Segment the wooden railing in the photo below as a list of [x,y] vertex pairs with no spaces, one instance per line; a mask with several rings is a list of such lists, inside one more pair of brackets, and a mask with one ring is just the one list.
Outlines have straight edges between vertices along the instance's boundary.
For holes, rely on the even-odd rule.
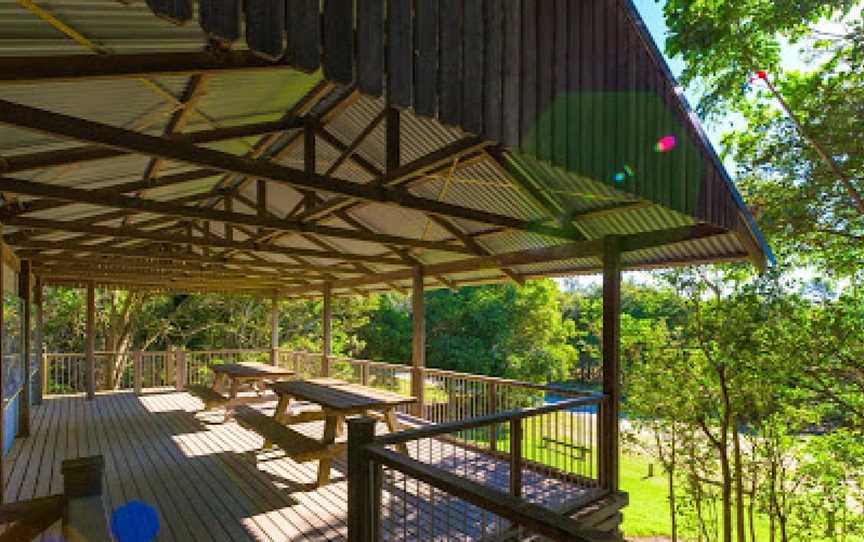
[[[561,418],[580,412],[581,425],[595,426],[598,421],[583,414],[599,407],[603,396],[591,396],[530,408],[523,408],[451,422],[426,426],[378,437],[374,436],[375,419],[362,418],[349,421],[348,494],[349,540],[366,542],[401,539],[406,532],[416,539],[460,539],[521,540],[538,535],[554,540],[579,542],[608,539],[608,535],[591,531],[568,517],[568,505],[556,495],[553,501],[544,500],[544,492],[523,492],[523,476],[540,468],[596,488],[595,492],[582,491],[574,498],[583,504],[604,494],[595,478],[586,478],[581,467],[574,469],[575,464],[591,462],[583,453],[592,444],[583,440],[584,432],[577,425],[561,424]],[[471,447],[451,445],[455,441],[463,443],[472,438],[484,439],[486,435],[499,435],[499,446],[493,453],[471,454]],[[542,428],[556,425],[555,441],[543,441]],[[506,482],[494,475],[502,463],[508,466]],[[397,452],[399,446],[408,450],[408,454]]]
[[[213,364],[255,361],[273,363],[296,371],[298,379],[329,376],[409,396],[414,386],[413,378],[422,378],[422,400],[401,412],[418,428],[385,437],[364,445],[362,454],[368,464],[375,464],[390,485],[407,482],[428,488],[430,495],[460,502],[494,523],[494,529],[467,523],[460,528],[476,535],[478,527],[484,536],[495,530],[511,533],[522,528],[552,538],[573,534],[574,524],[546,525],[549,510],[531,494],[522,494],[522,472],[542,479],[563,482],[577,492],[581,503],[570,510],[584,506],[586,495],[601,496],[610,494],[608,482],[603,475],[611,461],[601,453],[603,421],[610,411],[606,396],[508,379],[429,368],[416,369],[406,365],[283,350],[253,349],[231,350],[97,353],[97,382],[102,390],[110,383],[114,389],[136,389],[170,387],[182,389],[189,384],[211,383]],[[84,354],[45,354],[42,373],[46,375],[46,393],[85,392]],[[509,465],[509,479],[503,499],[501,487],[485,487],[482,479],[473,479],[467,469],[456,477],[469,485],[456,487],[443,464],[432,459],[455,453],[473,457],[470,471],[485,472]],[[410,517],[421,516],[433,503],[421,506],[423,495],[402,489],[401,496],[420,506]],[[384,524],[396,529],[426,529],[419,525],[408,525],[408,516],[395,514]],[[396,456],[388,448],[397,443],[408,443],[414,454]],[[561,538],[569,540],[593,540],[582,530],[577,538]],[[114,362],[115,374],[107,379],[108,361]],[[489,504],[502,497],[503,508]],[[393,506],[378,500],[377,507]],[[388,499],[400,492],[388,492]],[[563,511],[553,510],[557,518]]]
[[[248,361],[271,362],[271,351],[260,349],[236,349],[197,351],[175,350],[165,351],[141,351],[119,352],[99,351],[95,353],[96,390],[141,390],[147,388],[174,387],[181,389],[189,384],[206,384],[212,376],[210,366],[217,363],[232,363]],[[45,353],[42,360],[43,390],[44,395],[85,392],[87,384],[86,375],[87,358],[84,353]]]
[[[232,350],[132,352],[96,352],[97,389],[134,389],[137,393],[146,388],[174,387],[179,390],[190,384],[208,384],[212,377],[211,366],[218,363],[255,362],[275,362],[281,366],[294,370],[299,378],[329,376],[409,396],[413,388],[412,381],[418,373],[423,380],[423,398],[418,404],[401,407],[402,414],[409,414],[422,423],[443,424],[492,415],[516,409],[542,407],[552,394],[560,400],[584,397],[591,394],[521,381],[428,368],[414,370],[408,365],[340,357],[325,357],[319,353],[262,349],[230,349]],[[600,426],[596,422],[605,414],[601,401],[584,405],[583,410],[557,413],[556,423],[532,428],[532,437],[547,446],[546,454],[555,455],[554,449],[564,446],[562,438],[578,438],[580,459],[577,472],[570,472],[581,481],[597,482],[607,460],[599,455]],[[86,359],[83,354],[50,353],[44,355],[45,394],[85,392],[85,371]],[[507,427],[492,425],[484,436],[474,432],[452,434],[447,437],[466,446],[494,452],[507,449]],[[108,367],[115,367],[114,374],[109,376]],[[548,466],[548,460],[536,463]],[[578,430],[578,435],[566,434]]]

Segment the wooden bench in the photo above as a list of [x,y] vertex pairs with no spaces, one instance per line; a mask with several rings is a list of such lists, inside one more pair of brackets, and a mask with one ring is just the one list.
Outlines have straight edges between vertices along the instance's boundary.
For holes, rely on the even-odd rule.
[[234,418],[242,426],[257,433],[267,441],[279,446],[292,460],[300,463],[328,458],[339,455],[346,449],[346,442],[339,442],[328,445],[281,424],[272,417],[246,406],[236,408],[234,412]]
[[210,387],[199,385],[189,385],[186,389],[187,392],[201,400],[204,404],[205,410],[209,410],[215,407],[225,406],[229,402],[229,398],[217,392]]

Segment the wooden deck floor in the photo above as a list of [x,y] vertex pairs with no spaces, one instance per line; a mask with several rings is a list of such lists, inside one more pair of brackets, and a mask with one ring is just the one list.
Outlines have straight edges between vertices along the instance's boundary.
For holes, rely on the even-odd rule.
[[[221,420],[221,415],[208,413],[196,414],[202,403],[185,393],[167,391],[136,396],[125,392],[99,394],[94,402],[79,396],[51,397],[33,411],[31,438],[17,440],[7,460],[5,502],[28,499],[62,492],[61,460],[96,454],[104,455],[106,467],[105,488],[111,509],[137,499],[157,508],[162,529],[157,540],[175,541],[269,540],[278,541],[346,539],[346,499],[345,462],[334,461],[334,482],[320,489],[313,488],[317,463],[296,464],[277,450],[261,452],[262,439],[234,423],[211,423]],[[428,508],[430,521],[415,522],[420,531],[409,525],[396,525],[385,538],[425,540],[455,538],[436,526],[434,510],[447,514],[447,525],[450,529],[450,515],[469,517],[472,512],[453,509],[453,502],[433,501]],[[554,505],[585,491],[566,483],[527,473],[524,482],[536,501]],[[474,453],[448,452],[446,446],[436,448],[447,457],[437,458],[455,472],[477,473],[480,466]],[[507,464],[494,465],[483,455],[484,482],[507,488]],[[303,432],[321,432],[320,424],[304,424]],[[426,493],[414,497],[415,512],[427,507],[417,505]],[[264,404],[265,412],[275,405]]]

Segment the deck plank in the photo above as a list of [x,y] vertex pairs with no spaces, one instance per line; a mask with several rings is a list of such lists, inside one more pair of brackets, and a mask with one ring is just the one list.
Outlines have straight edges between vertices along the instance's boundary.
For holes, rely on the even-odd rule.
[[25,479],[29,468],[34,468],[32,458],[36,457],[41,458],[45,438],[38,438],[46,433],[40,432],[40,428],[46,421],[50,408],[44,404],[31,409],[31,438],[17,439],[14,443],[7,457],[9,467],[6,472],[4,502],[13,502],[19,500],[18,494]]
[[193,480],[188,477],[189,470],[187,461],[178,461],[168,450],[176,447],[170,442],[172,434],[157,426],[161,417],[171,413],[159,411],[150,416],[138,402],[128,401],[124,394],[100,396],[100,400],[108,400],[115,405],[126,421],[124,425],[134,434],[133,438],[144,452],[157,474],[156,479],[160,482],[159,493],[166,496],[181,510],[181,514],[194,539],[204,541],[217,539],[224,535],[217,519],[212,514],[204,501],[197,497]]
[[[33,409],[32,437],[16,441],[11,453],[6,492],[8,500],[30,499],[58,491],[62,480],[58,471],[63,458],[100,454],[104,456],[106,502],[112,509],[133,500],[148,502],[158,510],[162,530],[157,540],[267,541],[345,540],[347,536],[346,514],[347,488],[345,458],[334,459],[333,483],[315,488],[317,462],[295,463],[277,448],[262,451],[263,438],[233,422],[223,423],[221,412],[201,413],[201,402],[187,393],[162,390],[138,396],[128,392],[97,394],[96,401],[85,401],[82,395],[47,397],[43,405]],[[465,540],[476,537],[497,523],[494,516],[397,473],[389,473],[384,488],[385,507],[382,528],[383,540]],[[410,446],[411,455],[426,463],[435,464],[479,482],[507,490],[510,466],[485,455],[444,441],[426,439]],[[552,505],[585,491],[573,485],[527,469],[523,474],[526,496],[532,501]],[[324,422],[315,421],[291,427],[309,436],[321,438]],[[275,401],[256,406],[271,415]]]
[[127,498],[143,502],[157,509],[160,528],[158,540],[189,540],[188,527],[180,521],[176,508],[168,502],[164,495],[160,498],[151,473],[144,471],[148,466],[141,456],[138,446],[127,437],[120,414],[113,409],[108,401],[95,401],[93,416],[98,416],[107,427],[105,447],[110,450],[118,461],[118,468],[116,474],[125,486]]
[[[226,501],[232,500],[234,493],[230,485],[223,486],[213,485],[210,473],[203,469],[202,461],[188,461],[188,450],[183,450],[181,443],[190,431],[199,428],[189,428],[177,423],[180,417],[187,418],[186,413],[175,409],[166,401],[159,401],[159,411],[163,416],[149,416],[154,419],[152,429],[159,435],[172,435],[171,439],[160,438],[163,451],[170,459],[174,470],[180,473],[178,479],[182,478],[182,484],[188,488],[187,493],[199,496],[198,503],[190,496],[190,502],[196,504],[207,525],[210,537],[214,540],[248,540],[253,539],[251,534],[242,528],[239,522],[232,520],[232,515],[236,513]],[[149,422],[145,418],[144,423]]]
[[248,441],[242,438],[244,431],[232,423],[211,426],[209,444],[227,469],[243,482],[240,485],[261,510],[265,510],[265,516],[283,536],[293,537],[299,532],[306,533],[310,539],[327,539],[325,533],[320,530],[316,524],[308,520],[309,512],[295,509],[291,498],[274,489],[274,484],[251,460],[250,454],[255,448],[248,445]]

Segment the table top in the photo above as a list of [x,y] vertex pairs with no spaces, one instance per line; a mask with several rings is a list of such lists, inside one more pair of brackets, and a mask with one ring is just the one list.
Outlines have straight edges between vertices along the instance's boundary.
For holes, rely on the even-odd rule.
[[389,407],[416,402],[414,397],[400,395],[396,393],[331,378],[316,378],[318,379],[286,381],[275,383],[272,387],[276,395],[287,395],[297,399],[316,403],[327,409],[340,410],[372,409]]
[[222,373],[232,377],[250,377],[248,378],[259,377],[263,378],[272,377],[285,377],[295,375],[294,371],[289,369],[261,363],[248,362],[244,363],[214,364],[210,367],[213,372],[218,374]]

